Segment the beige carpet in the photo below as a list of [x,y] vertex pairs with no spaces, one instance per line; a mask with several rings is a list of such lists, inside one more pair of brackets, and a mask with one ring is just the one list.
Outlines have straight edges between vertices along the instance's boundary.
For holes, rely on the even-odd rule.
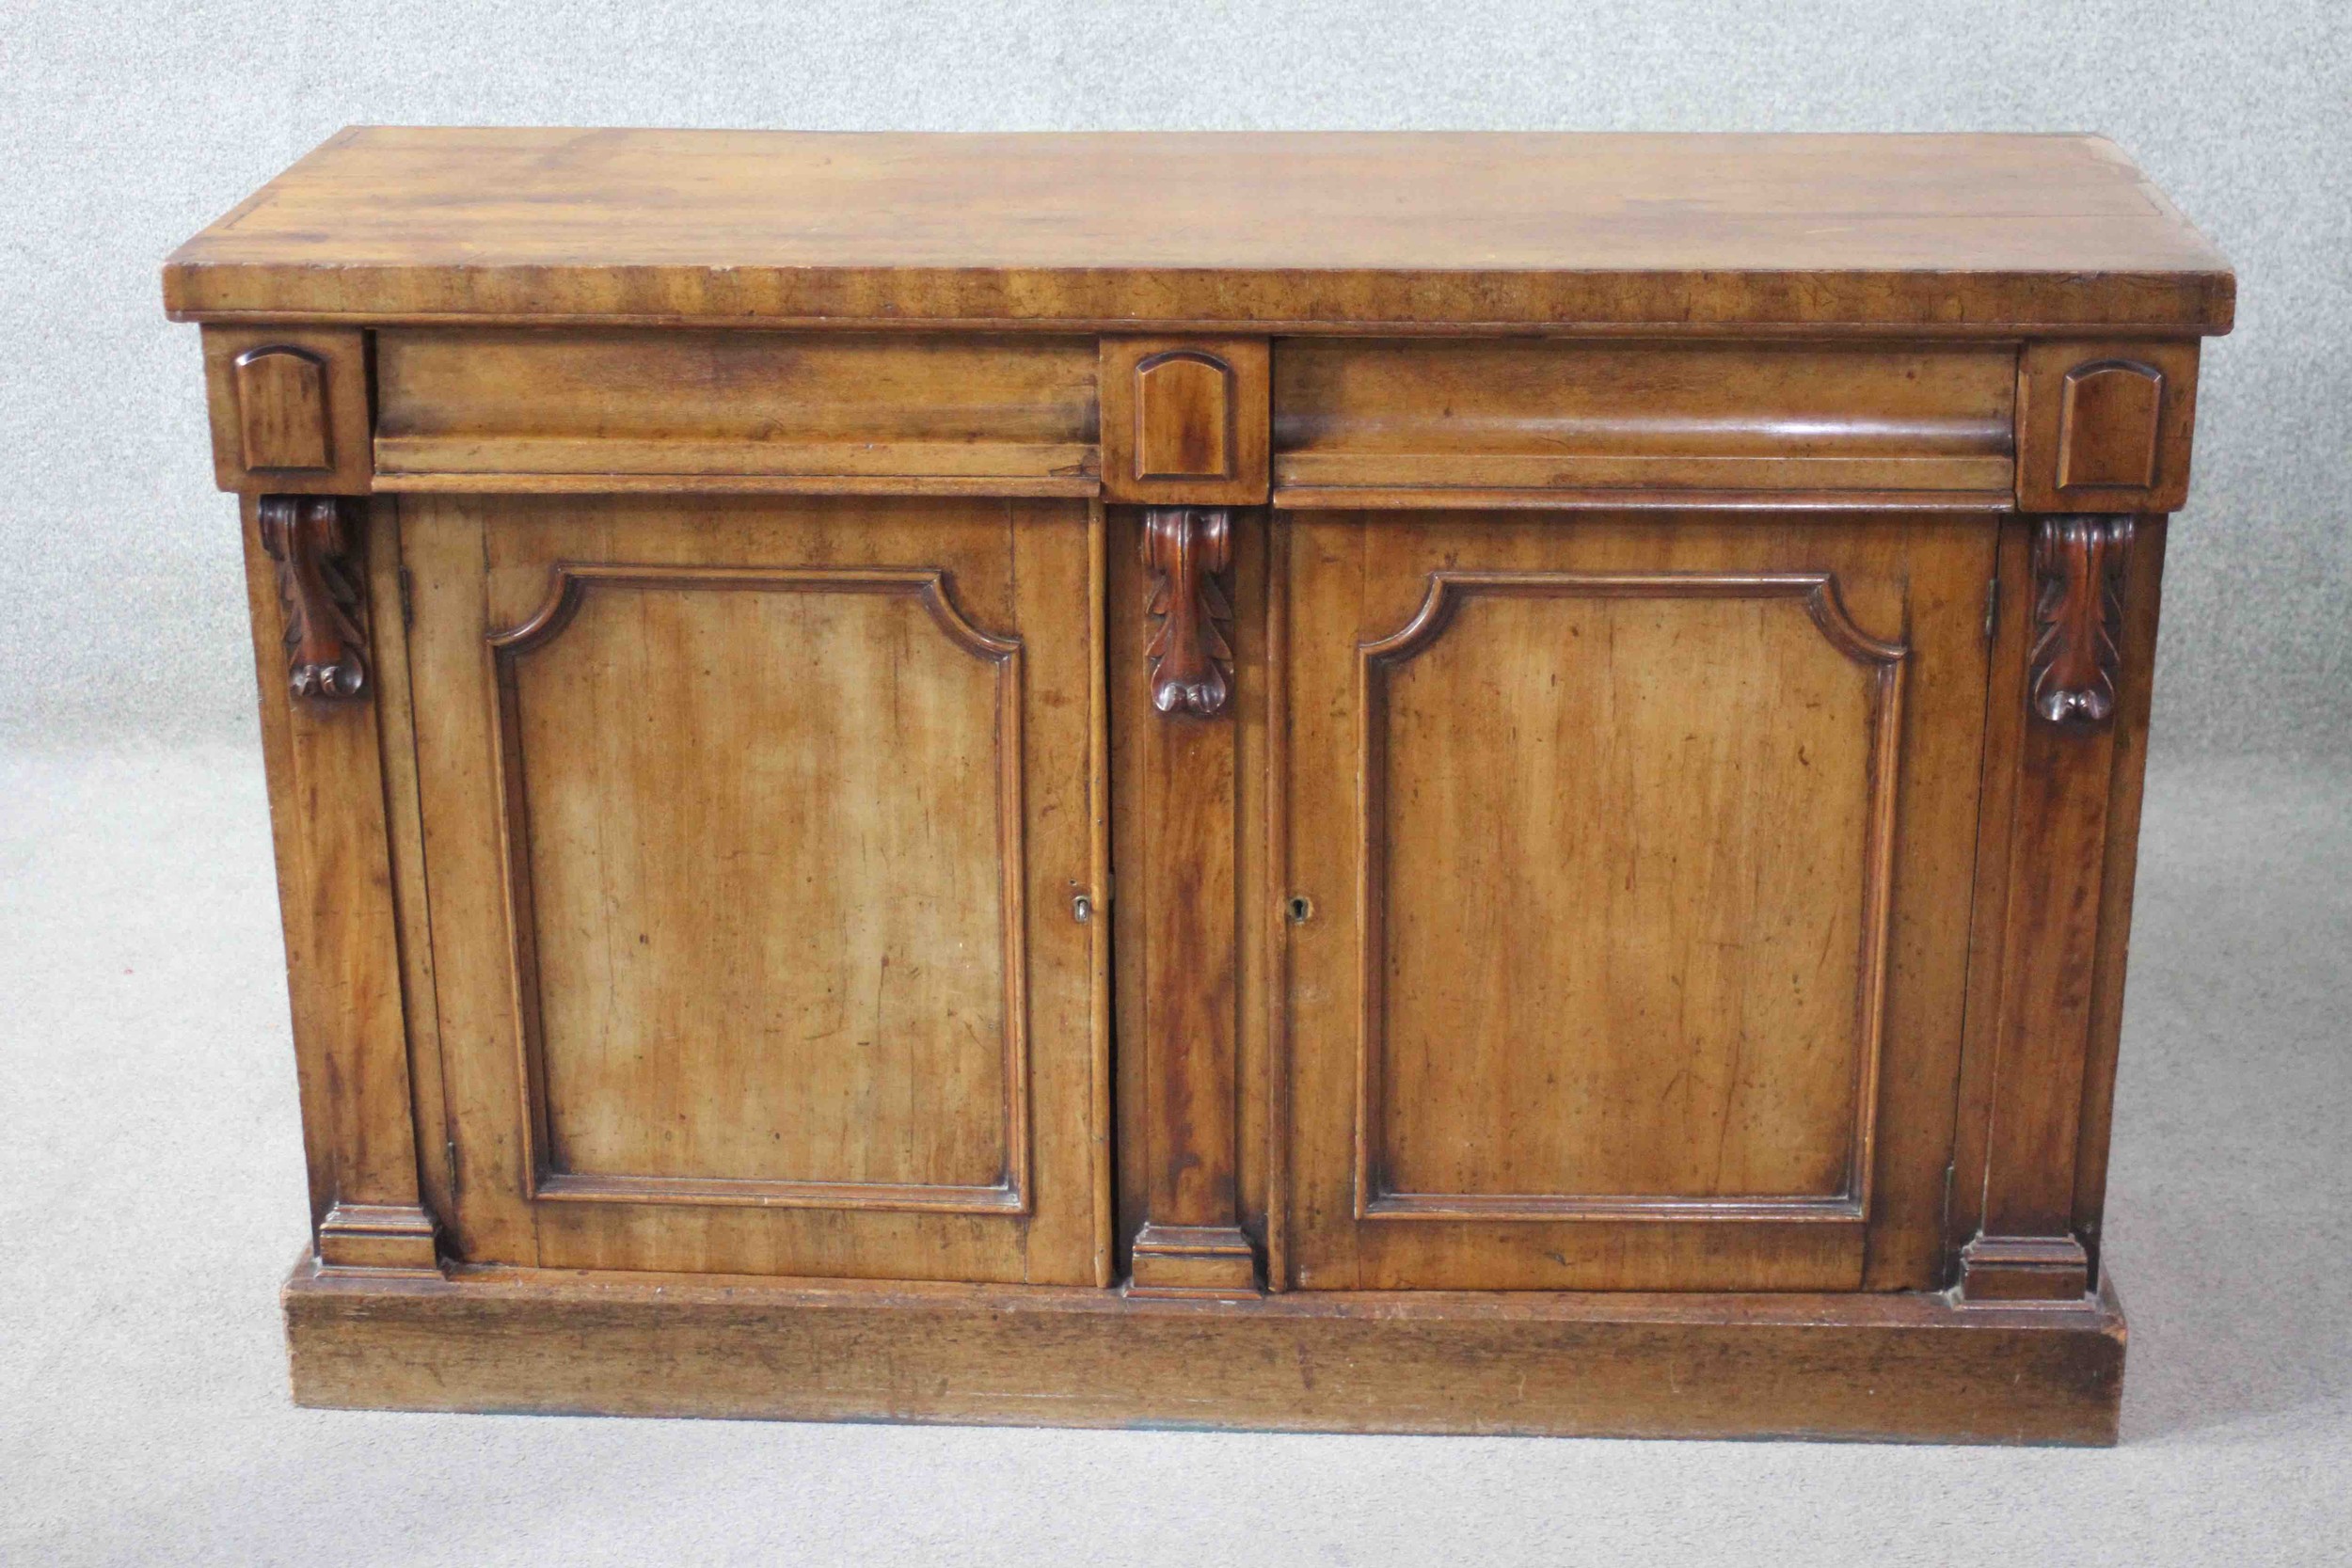
[[2147,821],[2110,1205],[2109,1256],[2134,1323],[2123,1446],[2106,1451],[1105,1433],[308,1413],[288,1403],[274,1290],[303,1241],[303,1183],[262,794],[254,755],[219,752],[0,757],[0,1563],[2344,1563],[2352,1546],[2352,791],[2342,769],[2173,768],[2153,781]]

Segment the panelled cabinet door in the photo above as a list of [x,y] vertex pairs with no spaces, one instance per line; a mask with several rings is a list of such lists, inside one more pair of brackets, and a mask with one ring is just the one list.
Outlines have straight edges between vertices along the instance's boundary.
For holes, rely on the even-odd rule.
[[1073,918],[1073,897],[1092,887],[1094,635],[1087,616],[1090,522],[1084,503],[961,500],[410,497],[401,506],[445,1105],[437,1108],[453,1168],[453,1250],[468,1261],[717,1273],[1094,1283],[1103,1259],[1092,1106],[1107,1044],[1095,1034],[1095,930]]
[[1842,1290],[1933,1286],[1958,1059],[1994,527],[1988,517],[1297,514],[1277,524],[1287,610],[1288,1043],[1294,1282],[1301,1288]]

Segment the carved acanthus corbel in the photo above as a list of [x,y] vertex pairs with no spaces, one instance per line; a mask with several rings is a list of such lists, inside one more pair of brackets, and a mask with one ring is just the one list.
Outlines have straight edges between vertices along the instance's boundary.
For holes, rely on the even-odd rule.
[[2031,711],[2044,722],[2093,729],[2112,718],[2121,673],[2123,568],[2134,531],[2130,516],[2088,515],[2042,518],[2038,528],[2033,562],[2036,589],[2034,641],[2027,673]]
[[1232,657],[1228,633],[1233,614],[1217,577],[1231,562],[1231,515],[1224,509],[1156,507],[1146,509],[1142,540],[1142,561],[1152,577],[1146,610],[1151,622],[1145,654],[1152,701],[1158,712],[1208,718],[1222,713],[1230,701]]
[[260,536],[264,548],[277,563],[277,580],[283,611],[290,689],[297,699],[355,699],[364,694],[368,683],[363,637],[358,623],[358,592],[345,559],[353,540],[339,498],[330,496],[263,496],[258,503]]

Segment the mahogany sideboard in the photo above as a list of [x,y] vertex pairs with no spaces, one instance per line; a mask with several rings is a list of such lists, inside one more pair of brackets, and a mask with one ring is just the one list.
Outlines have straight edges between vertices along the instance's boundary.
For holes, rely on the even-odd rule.
[[2102,1265],[2102,1212],[2166,518],[2186,497],[2201,339],[2232,325],[2229,266],[2110,143],[2088,136],[991,135],[350,129],[177,251],[163,272],[170,315],[199,324],[218,484],[240,497],[315,1238],[284,1291],[295,1398],[311,1405],[1403,1431],[2112,1441],[2125,1327]]

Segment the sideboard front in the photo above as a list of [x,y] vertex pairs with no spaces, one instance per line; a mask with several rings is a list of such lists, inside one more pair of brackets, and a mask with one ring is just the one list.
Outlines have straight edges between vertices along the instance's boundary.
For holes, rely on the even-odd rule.
[[174,260],[173,309],[201,324],[215,471],[242,510],[315,1237],[286,1291],[298,1397],[322,1404],[1439,1431],[2112,1440],[2124,1335],[2102,1261],[2106,1165],[2167,515],[2186,499],[2201,334],[2229,326],[2228,271],[2107,144],[2080,138],[1265,138],[1244,181],[1219,138],[860,138],[354,131]]

